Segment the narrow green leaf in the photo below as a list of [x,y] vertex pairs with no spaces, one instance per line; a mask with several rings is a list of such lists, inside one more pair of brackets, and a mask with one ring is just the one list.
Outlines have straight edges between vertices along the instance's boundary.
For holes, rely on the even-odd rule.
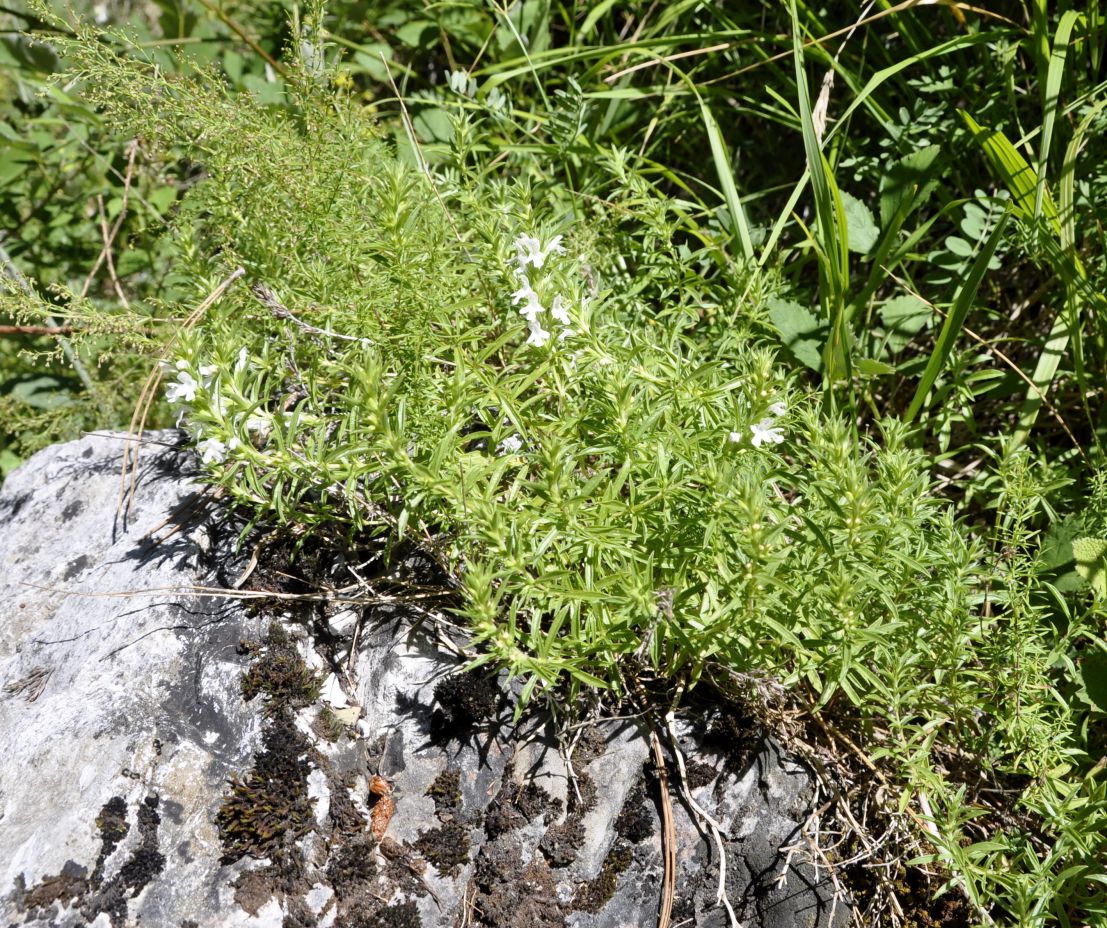
[[1044,90],[1042,125],[1037,170],[1038,177],[1033,215],[1036,219],[1040,217],[1045,193],[1045,183],[1048,166],[1048,159],[1060,98],[1060,90],[1073,26],[1080,19],[1080,14],[1073,10],[1069,10],[1062,15],[1056,31],[1049,60],[1048,69]]
[[726,144],[716,120],[706,102],[700,98],[700,108],[711,149],[713,162],[732,222],[737,230],[745,259],[752,262],[754,256],[754,250],[750,231],[745,213],[735,183]]
[[840,196],[829,164],[823,154],[819,138],[815,130],[809,87],[804,65],[798,15],[794,0],[792,6],[793,32],[793,54],[798,96],[798,106],[805,153],[815,201],[820,288],[820,294],[829,326],[828,337],[823,353],[828,386],[839,380],[851,378],[848,335],[845,330],[844,296],[848,283],[848,229]]
[[[1026,218],[1035,216],[1035,199],[1037,195],[1038,181],[1036,172],[1001,131],[981,127],[964,109],[958,111],[1013,198],[1017,210]],[[1047,194],[1043,200],[1044,215],[1055,232],[1058,232],[1058,214],[1052,199]]]

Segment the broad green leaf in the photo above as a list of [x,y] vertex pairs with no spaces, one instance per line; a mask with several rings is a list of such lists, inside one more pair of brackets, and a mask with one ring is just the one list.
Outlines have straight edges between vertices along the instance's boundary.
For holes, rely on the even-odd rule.
[[1069,518],[1052,524],[1043,539],[1040,547],[1039,562],[1045,569],[1052,570],[1073,562],[1074,556],[1073,543],[1080,533],[1081,527],[1080,522],[1074,519]]
[[880,305],[878,314],[886,330],[888,347],[895,353],[900,351],[926,326],[934,313],[922,300],[911,294],[905,294],[893,298]]
[[413,125],[418,136],[422,139],[429,142],[446,142],[453,137],[454,129],[449,115],[445,110],[435,107],[428,107],[419,111],[413,118]]
[[67,385],[57,378],[49,375],[41,375],[26,378],[15,383],[9,390],[12,397],[35,408],[44,409],[54,409],[72,402]]
[[1072,546],[1076,564],[1076,570],[1090,585],[1099,598],[1107,598],[1107,540],[1091,537],[1082,537],[1073,541]]
[[934,164],[941,150],[936,144],[910,154],[896,162],[883,174],[880,184],[880,223],[883,228],[891,222],[903,203],[912,201],[905,215],[909,214],[911,208],[925,201],[938,184],[932,177]]
[[396,39],[402,43],[411,47],[422,47],[438,36],[436,24],[428,20],[417,19],[404,24],[393,32]]
[[781,335],[782,343],[801,363],[815,371],[821,370],[822,364],[821,347],[825,340],[826,330],[826,323],[809,310],[794,301],[775,298],[768,302],[768,315],[771,323]]
[[1081,678],[1089,700],[1099,711],[1107,713],[1107,653],[1097,649],[1083,658],[1080,663]]
[[848,229],[848,250],[865,255],[872,250],[879,237],[879,230],[868,207],[861,201],[852,195],[844,191],[839,191]]

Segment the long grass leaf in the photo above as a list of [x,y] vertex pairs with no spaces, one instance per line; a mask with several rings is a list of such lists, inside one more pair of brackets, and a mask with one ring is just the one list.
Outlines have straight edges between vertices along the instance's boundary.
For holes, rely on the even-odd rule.
[[[1012,195],[1017,212],[1027,218],[1035,217],[1035,203],[1038,187],[1038,179],[1035,171],[1002,131],[981,126],[965,110],[957,110],[970,130],[1004,185]],[[1059,233],[1058,213],[1051,197],[1045,194],[1042,203],[1045,218],[1054,232]]]
[[1037,166],[1038,178],[1034,211],[1034,218],[1040,217],[1045,188],[1049,155],[1060,98],[1060,90],[1073,26],[1078,21],[1080,13],[1070,10],[1063,15],[1057,28],[1049,60],[1048,71],[1044,89],[1041,138]]
[[754,250],[750,231],[745,213],[735,183],[726,144],[716,119],[705,101],[700,98],[700,109],[708,137],[715,169],[733,223],[738,232],[744,256],[747,261],[752,261],[754,257]]
[[815,201],[820,283],[820,295],[829,326],[829,335],[823,354],[828,386],[840,379],[850,377],[848,345],[844,343],[843,331],[844,295],[847,286],[848,266],[848,244],[844,222],[839,222],[835,209],[832,174],[828,163],[823,155],[819,138],[815,128],[805,67],[797,11],[793,0],[793,51],[800,121],[807,164]]

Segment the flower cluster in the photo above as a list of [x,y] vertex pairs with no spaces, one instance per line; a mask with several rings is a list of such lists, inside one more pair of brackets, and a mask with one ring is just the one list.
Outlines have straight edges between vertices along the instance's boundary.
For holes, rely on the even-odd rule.
[[212,364],[196,364],[184,358],[171,362],[161,362],[163,372],[176,375],[166,386],[166,397],[169,403],[178,408],[178,427],[188,418],[188,428],[197,440],[197,448],[203,464],[220,464],[245,443],[238,433],[244,428],[249,440],[263,443],[273,427],[273,415],[263,409],[252,408],[241,392],[240,376],[248,367],[250,359],[247,349],[243,346],[238,353],[231,376],[222,376],[219,366]]
[[[781,444],[784,440],[783,430],[776,426],[776,419],[786,414],[787,408],[785,404],[780,401],[769,406],[770,415],[764,417],[758,422],[751,425],[751,444],[755,447],[759,447],[764,444]],[[738,431],[731,431],[729,435],[729,440],[736,443],[741,442],[743,435]]]
[[523,448],[523,442],[519,436],[513,434],[501,442],[497,448],[497,453],[501,455],[508,454],[516,454]]
[[[527,268],[542,269],[551,255],[564,254],[561,235],[555,235],[544,248],[539,239],[522,233],[515,241],[517,266],[515,273],[520,283],[519,289],[512,294],[512,304],[520,307],[519,312],[527,321],[530,333],[526,344],[537,347],[543,347],[551,338],[551,332],[544,328],[540,316],[547,311],[531,283]],[[557,339],[561,341],[574,335],[566,301],[559,293],[554,298],[549,311],[553,319],[563,327]]]

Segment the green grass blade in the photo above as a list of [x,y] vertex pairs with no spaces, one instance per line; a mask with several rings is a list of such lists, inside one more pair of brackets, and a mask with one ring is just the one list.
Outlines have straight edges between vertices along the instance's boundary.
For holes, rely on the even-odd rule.
[[1032,384],[1023,402],[1013,440],[1016,446],[1025,441],[1035,421],[1044,397],[1057,373],[1069,342],[1073,337],[1078,380],[1083,380],[1083,362],[1077,294],[1082,296],[1101,313],[1107,306],[1107,301],[1093,287],[1074,249],[1073,182],[1076,155],[1087,128],[1099,107],[1087,114],[1066,152],[1061,178],[1060,193],[1069,200],[1063,211],[1059,211],[1040,177],[1002,132],[981,127],[965,111],[959,111],[999,177],[1011,194],[1018,213],[1031,220],[1040,213],[1050,234],[1042,235],[1042,249],[1058,275],[1064,282],[1068,293],[1066,311],[1055,318],[1031,379]]
[[990,261],[1004,233],[1010,213],[1004,212],[978,253],[965,280],[956,295],[905,417],[908,422],[917,415],[926,397],[946,363],[982,282]]
[[[1035,171],[1002,131],[982,127],[965,110],[957,110],[1014,200],[1016,211],[1028,219],[1036,215],[1035,204],[1038,188],[1038,178]],[[1054,232],[1059,232],[1059,220],[1056,206],[1046,192],[1043,198],[1042,205],[1045,217]]]
[[1060,100],[1060,90],[1073,27],[1080,17],[1078,13],[1070,10],[1063,15],[1057,28],[1049,61],[1047,77],[1044,89],[1042,128],[1037,169],[1038,177],[1034,213],[1035,218],[1040,218],[1045,188],[1049,154]]
[[829,326],[829,336],[824,349],[824,367],[828,385],[850,377],[849,351],[844,331],[844,295],[848,285],[848,242],[844,218],[840,222],[835,207],[835,200],[840,205],[830,167],[822,152],[819,138],[815,130],[796,7],[793,0],[793,51],[800,121],[808,169],[815,201],[820,288],[820,295]]
[[701,97],[699,101],[701,113],[710,144],[715,169],[731,216],[731,220],[737,230],[745,259],[751,262],[754,258],[754,249],[747,219],[735,183],[726,144],[716,120],[708,105]]

